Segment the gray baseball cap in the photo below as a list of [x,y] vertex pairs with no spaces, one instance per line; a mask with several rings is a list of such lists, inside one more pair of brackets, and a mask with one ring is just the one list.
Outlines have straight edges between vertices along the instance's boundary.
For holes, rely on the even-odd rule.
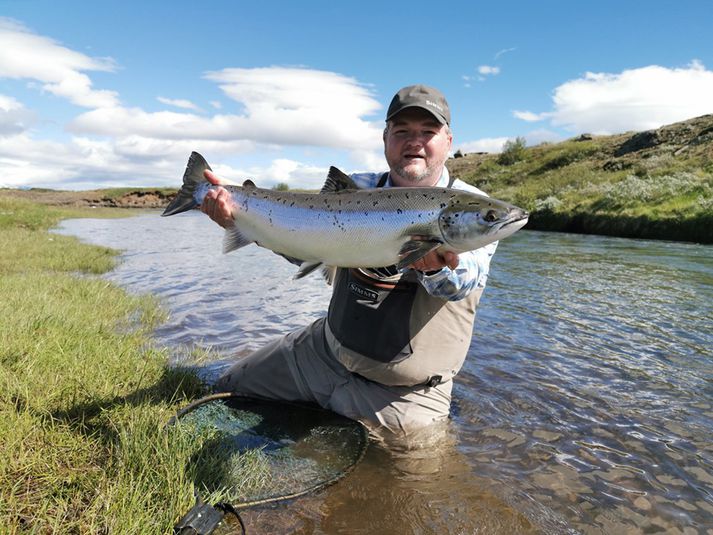
[[386,121],[390,120],[397,114],[407,108],[416,107],[421,108],[429,112],[442,124],[450,125],[450,112],[448,104],[443,94],[437,89],[420,84],[405,87],[399,90],[393,98],[387,111]]

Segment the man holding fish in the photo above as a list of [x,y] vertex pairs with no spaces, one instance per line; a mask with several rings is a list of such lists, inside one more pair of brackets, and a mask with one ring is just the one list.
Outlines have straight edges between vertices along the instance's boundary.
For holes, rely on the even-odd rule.
[[[335,197],[314,196],[330,205],[322,220],[348,233],[348,224],[337,220],[354,198],[375,210],[362,212],[371,221],[389,216],[386,207],[392,195],[419,196],[438,205],[411,214],[408,229],[402,233],[393,265],[369,265],[382,257],[363,252],[364,262],[350,260],[324,271],[334,286],[327,317],[272,342],[245,358],[239,359],[218,381],[216,389],[273,399],[308,401],[375,427],[406,434],[448,418],[453,378],[461,367],[470,346],[476,307],[487,281],[490,260],[500,239],[519,229],[528,221],[526,212],[491,198],[472,186],[450,177],[445,165],[452,143],[449,107],[443,95],[434,88],[416,84],[402,89],[390,101],[383,138],[389,172],[377,174],[361,173],[342,178],[334,168],[323,192]],[[202,172],[212,186],[204,194],[200,209],[234,235],[225,242],[228,250],[256,241],[301,264],[301,276],[322,265],[323,257],[305,258],[311,253],[264,244],[270,240],[255,237],[240,218],[249,205],[232,194],[209,168]],[[412,200],[403,200],[409,208],[394,209],[394,214],[410,210]],[[388,234],[393,224],[371,235]],[[480,241],[466,241],[476,234]],[[250,192],[247,182],[241,189]]]

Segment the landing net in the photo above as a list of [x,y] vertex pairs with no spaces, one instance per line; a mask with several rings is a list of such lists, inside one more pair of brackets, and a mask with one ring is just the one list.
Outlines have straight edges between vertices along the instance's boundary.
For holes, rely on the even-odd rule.
[[321,408],[301,404],[267,401],[221,393],[202,398],[179,412],[171,423],[180,426],[202,444],[192,461],[197,488],[210,492],[221,492],[237,508],[293,498],[321,489],[341,479],[363,458],[368,442],[368,433],[362,424]]

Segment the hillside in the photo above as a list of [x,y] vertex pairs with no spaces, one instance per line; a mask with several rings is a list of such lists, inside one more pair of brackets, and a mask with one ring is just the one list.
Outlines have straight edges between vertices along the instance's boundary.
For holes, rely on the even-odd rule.
[[713,243],[713,115],[707,115],[648,131],[607,136],[582,135],[560,143],[547,143],[532,147],[513,146],[502,154],[471,154],[449,159],[447,165],[452,174],[484,190],[492,196],[509,201],[531,211],[532,215],[527,228],[643,238],[665,239]]

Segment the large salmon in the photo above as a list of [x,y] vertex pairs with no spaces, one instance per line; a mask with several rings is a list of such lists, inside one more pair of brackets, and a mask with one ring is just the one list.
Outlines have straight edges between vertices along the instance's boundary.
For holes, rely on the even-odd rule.
[[[224,186],[231,193],[235,206],[233,213],[235,225],[227,230],[224,242],[224,253],[254,243],[303,262],[296,277],[302,277],[319,266],[369,268],[395,265],[402,270],[433,250],[461,252],[474,250],[511,235],[527,223],[528,214],[520,208],[486,196],[463,190],[426,187],[398,187],[359,190],[349,176],[332,167],[321,193],[287,192],[258,188],[249,179],[241,186]],[[200,154],[193,152],[189,158],[181,189],[162,215],[167,216],[183,212],[200,205],[212,185],[203,177],[203,171],[211,168]]]

